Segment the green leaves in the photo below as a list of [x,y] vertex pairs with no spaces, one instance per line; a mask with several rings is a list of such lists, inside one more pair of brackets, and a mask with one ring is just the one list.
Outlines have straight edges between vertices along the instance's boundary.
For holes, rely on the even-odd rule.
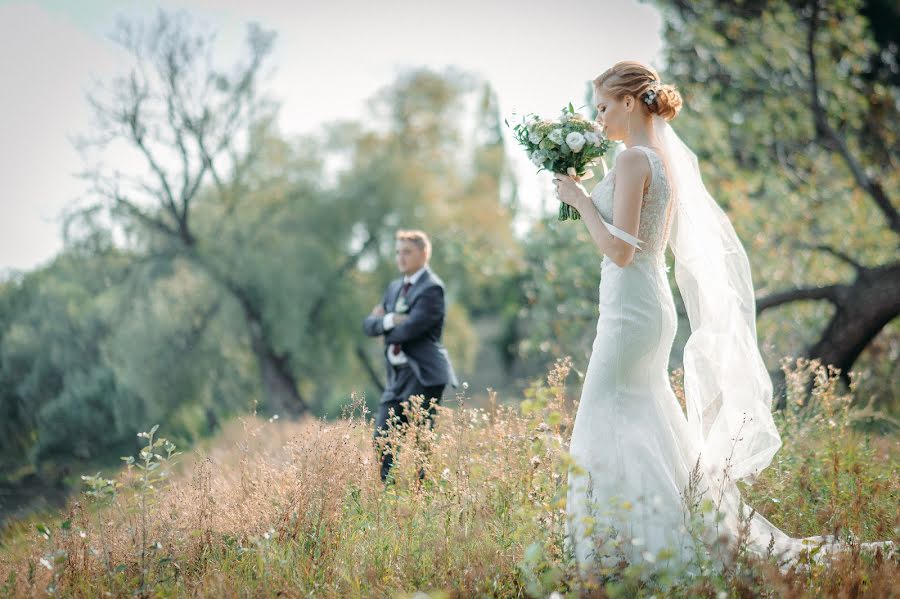
[[51,539],[51,534],[49,529],[46,525],[42,523],[35,524],[35,528],[39,534],[47,540]]

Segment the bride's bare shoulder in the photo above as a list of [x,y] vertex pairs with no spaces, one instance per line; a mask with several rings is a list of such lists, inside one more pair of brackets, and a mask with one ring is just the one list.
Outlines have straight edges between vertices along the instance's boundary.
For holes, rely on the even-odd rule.
[[631,147],[620,153],[616,158],[615,169],[617,172],[617,178],[636,182],[645,181],[650,177],[651,171],[651,167],[648,159],[642,150],[636,147]]

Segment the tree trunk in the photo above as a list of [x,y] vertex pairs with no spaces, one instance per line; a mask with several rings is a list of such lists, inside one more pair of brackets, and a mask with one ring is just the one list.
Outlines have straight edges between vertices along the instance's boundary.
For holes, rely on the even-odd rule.
[[808,351],[808,357],[820,359],[824,364],[831,364],[840,369],[842,378],[849,383],[849,373],[855,362],[864,349],[881,330],[900,313],[900,263],[880,267],[863,269],[852,284],[840,287],[836,292],[834,303],[836,311],[821,337]]
[[308,406],[301,396],[297,388],[297,382],[287,355],[277,353],[266,334],[261,315],[244,289],[230,280],[209,263],[197,254],[192,247],[185,247],[187,257],[215,281],[238,302],[244,314],[250,335],[251,347],[257,359],[267,411],[276,414],[282,414],[288,417],[295,417],[309,410]]
[[261,323],[256,316],[245,309],[251,340],[251,346],[257,358],[264,395],[268,403],[267,407],[269,412],[276,414],[282,414],[288,417],[296,417],[308,410],[308,406],[301,397],[297,388],[296,380],[292,372],[286,356],[277,354],[265,337]]
[[[886,325],[900,314],[900,262],[878,267],[867,267],[854,263],[858,277],[851,283],[817,287],[794,289],[777,293],[757,300],[757,313],[781,305],[804,300],[827,300],[835,306],[835,312],[818,341],[806,350],[806,357],[820,360],[823,365],[831,365],[839,369],[841,378],[848,386],[850,382],[849,373],[861,353]],[[783,373],[779,371],[773,374],[777,409],[785,406],[785,383]],[[807,391],[812,392],[812,380]]]

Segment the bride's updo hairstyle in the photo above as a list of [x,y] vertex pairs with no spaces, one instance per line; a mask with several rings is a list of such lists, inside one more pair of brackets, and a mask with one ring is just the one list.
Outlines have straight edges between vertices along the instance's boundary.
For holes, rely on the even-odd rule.
[[596,90],[604,89],[607,93],[617,99],[626,95],[630,95],[643,102],[651,114],[657,114],[661,116],[667,121],[671,121],[679,112],[683,103],[681,95],[673,85],[662,84],[658,74],[653,68],[636,61],[620,61],[594,79],[593,83]]

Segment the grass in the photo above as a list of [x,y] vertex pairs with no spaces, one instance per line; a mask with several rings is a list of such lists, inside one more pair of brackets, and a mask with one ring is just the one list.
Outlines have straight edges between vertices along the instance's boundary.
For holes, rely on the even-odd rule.
[[[816,597],[891,596],[900,571],[897,557],[851,551],[802,568],[780,569],[773,560],[736,550],[718,567],[699,555],[693,569],[649,574],[639,566],[621,563],[580,578],[563,544],[567,460],[565,449],[576,406],[567,395],[568,361],[559,361],[545,382],[535,382],[521,401],[504,406],[492,392],[487,408],[469,407],[465,395],[444,399],[433,430],[421,425],[423,414],[413,415],[409,427],[388,437],[397,450],[394,484],[382,485],[372,441],[372,423],[362,398],[355,397],[340,419],[289,422],[246,415],[228,424],[212,446],[182,455],[154,429],[141,434],[147,447],[112,478],[86,477],[84,492],[55,517],[26,519],[7,529],[0,552],[0,596],[28,597],[50,593],[61,596],[345,597],[364,596],[497,597],[604,596],[748,597],[763,596]],[[860,540],[897,539],[900,532],[897,434],[881,436],[855,428],[849,393],[842,395],[833,372],[803,361],[785,365],[789,386],[788,408],[776,417],[785,442],[770,468],[744,493],[746,500],[777,525],[796,536],[828,533]],[[419,481],[418,469],[426,468],[425,481]]]

